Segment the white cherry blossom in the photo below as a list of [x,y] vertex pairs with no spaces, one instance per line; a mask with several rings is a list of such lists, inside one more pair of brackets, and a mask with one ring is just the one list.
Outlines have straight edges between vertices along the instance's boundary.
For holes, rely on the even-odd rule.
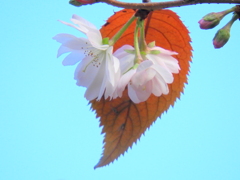
[[86,99],[90,101],[94,99],[100,100],[104,95],[105,99],[112,98],[114,92],[117,86],[117,82],[120,77],[119,60],[112,55],[113,47],[107,44],[103,44],[103,40],[100,32],[94,25],[82,18],[76,15],[73,15],[71,21],[78,26],[66,22],[60,21],[64,24],[72,27],[87,35],[88,39],[82,37],[78,37],[68,34],[59,34],[52,38],[62,44],[58,50],[57,57],[61,56],[62,54],[69,53],[63,60],[63,65],[74,65],[78,63],[74,76],[75,80],[77,80],[77,85],[82,86],[87,88],[85,95]]
[[115,92],[115,96],[121,97],[124,90],[127,85],[128,89],[128,94],[130,98],[134,103],[138,103],[146,101],[152,93],[156,96],[160,96],[163,94],[168,94],[169,92],[168,84],[170,84],[174,81],[173,73],[178,73],[180,69],[178,62],[172,55],[178,54],[174,52],[169,51],[157,46],[149,47],[145,55],[143,55],[143,61],[140,63],[135,63],[135,57],[134,48],[128,45],[125,45],[116,51],[114,54],[120,61],[120,67],[122,76],[119,81],[118,86]]

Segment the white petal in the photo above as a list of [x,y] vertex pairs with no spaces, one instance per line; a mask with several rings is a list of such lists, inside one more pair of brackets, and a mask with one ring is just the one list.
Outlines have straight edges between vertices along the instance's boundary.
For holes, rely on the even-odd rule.
[[[82,70],[83,67],[81,63],[82,63],[84,61],[82,60],[77,66],[74,73],[74,78],[77,82],[76,81],[76,85],[86,87],[88,87],[88,85],[84,84],[82,80],[83,78],[84,80],[84,75],[85,75]],[[89,82],[88,80],[87,82]]]
[[83,18],[75,14],[71,17],[73,18],[71,19],[73,23],[74,23],[80,26],[80,27],[84,27],[88,29],[93,29],[97,30],[96,26]]
[[104,92],[106,85],[105,87],[106,83],[106,80],[104,79],[105,75],[105,62],[103,62],[103,63],[100,67],[97,74],[96,75],[94,79],[87,89],[85,93],[85,96],[88,101],[89,99],[89,101],[94,99],[97,98],[97,100],[100,100]]
[[[107,86],[108,88],[109,86],[106,85],[110,83],[109,80],[108,82],[109,77],[107,77],[106,72],[106,68],[105,70],[106,65],[106,61],[103,61],[99,70],[99,73],[97,77],[95,78],[100,85],[101,86],[99,91],[98,94],[97,100],[100,100],[102,97]],[[97,83],[95,81],[96,84],[94,84],[94,87]],[[111,88],[111,86],[109,87]],[[111,92],[110,93],[111,95]]]
[[129,83],[128,88],[128,93],[130,98],[134,103],[138,103],[143,102],[147,100],[151,94],[151,92],[146,91],[144,88],[144,87],[139,86],[137,89],[134,85],[130,85]]
[[67,53],[72,51],[73,50],[69,48],[62,45],[61,45],[59,49],[58,48],[57,58],[61,56],[62,54]]
[[74,75],[74,79],[78,80],[77,81],[77,85],[87,87],[92,83],[96,76],[99,70],[99,65],[98,67],[94,66],[93,65],[91,62],[93,59],[93,57],[89,56],[87,56],[80,62],[75,71]]
[[[154,95],[160,97],[158,96],[162,95],[162,92],[161,85],[158,80],[159,79],[155,78],[152,80],[153,85],[152,92]],[[163,83],[165,83],[164,81]]]
[[66,25],[74,28],[86,34],[88,31],[88,29],[84,27],[81,28],[70,23],[64,21],[58,20],[60,22]]
[[61,34],[57,34],[57,35],[53,37],[53,39],[60,43],[64,43],[70,40],[77,38],[76,36],[68,34],[63,33]]
[[153,68],[160,74],[167,83],[172,83],[173,81],[173,76],[171,71],[167,67],[162,59],[158,58],[158,56],[154,55],[150,55],[150,54],[146,56],[154,62],[154,65],[151,67]]
[[164,62],[162,58],[159,58],[159,56],[152,54],[147,54],[146,56],[148,60],[152,61],[154,64],[157,64],[161,66],[165,66]]
[[147,87],[150,82],[149,82],[143,87],[140,86],[138,89],[138,91],[136,91],[136,93],[141,103],[142,102],[143,102],[147,100],[151,94],[152,93],[152,89],[151,91],[148,91],[146,85]]
[[114,56],[118,58],[120,62],[120,64],[121,74],[122,74],[126,73],[129,69],[133,67],[134,63],[135,55],[127,52],[124,50],[133,50],[135,49],[131,46],[129,45],[125,45],[123,46],[116,51],[114,52]]
[[142,85],[146,84],[147,82],[153,79],[156,74],[156,71],[150,67],[151,68],[146,69],[142,74],[141,72],[141,76],[139,73],[139,84]]
[[179,65],[177,60],[171,56],[166,55],[162,54],[160,54],[157,56],[163,60],[166,67],[173,73],[178,73],[180,69]]
[[134,86],[138,87],[138,86],[142,85],[142,80],[144,77],[145,70],[144,72],[144,70],[142,71],[138,71],[138,68],[135,74],[134,74],[131,80],[131,82]]
[[104,97],[106,100],[109,96],[111,100],[112,99],[113,93],[115,88],[107,81],[106,80],[105,88]]
[[159,87],[161,92],[164,94],[168,94],[169,93],[169,89],[167,84],[164,80],[161,75],[156,75],[156,77],[155,78],[159,85],[158,87]]
[[105,92],[104,96],[105,94],[105,99],[107,99],[107,97],[110,97],[110,99],[113,98],[117,98],[118,94],[117,96],[117,86],[120,79],[120,69],[118,69],[120,68],[116,69],[116,71],[114,75],[114,86],[111,86],[113,85],[109,82],[106,83],[106,88]]
[[[149,77],[148,78],[148,74],[146,74],[146,70],[151,67],[153,63],[151,61],[145,60],[147,61],[144,61],[138,66],[136,74],[132,77],[132,82],[137,88],[140,84],[140,86],[144,84],[145,84]],[[149,75],[153,75],[151,74],[149,73]]]
[[152,68],[156,70],[159,75],[163,78],[166,83],[172,83],[173,81],[173,76],[171,72],[167,69],[157,64],[153,65]]
[[78,38],[74,36],[67,34],[59,34],[52,38],[54,39],[62,44],[58,50],[57,58],[58,57],[62,55],[62,54],[76,50],[80,51],[84,51],[85,48],[90,45],[89,41],[85,38]]
[[90,46],[88,39],[84,38],[74,38],[76,39],[72,39],[68,41],[67,41],[64,43],[62,45],[74,50],[79,50],[83,51],[86,47]]
[[114,70],[115,74],[117,72],[120,72],[120,64],[119,59],[114,56],[112,56],[112,58]]
[[131,46],[129,45],[125,45],[115,51],[114,54],[116,57],[120,59],[123,58],[129,54],[131,53],[128,53],[124,50],[133,50],[135,49]]
[[135,56],[134,54],[130,54],[128,53],[124,58],[120,59],[120,65],[121,73],[123,74],[127,72],[128,70],[134,66],[134,62]]
[[154,84],[153,86],[153,79],[150,80],[145,83],[146,90],[149,94],[149,97],[151,95],[153,88]]
[[[174,73],[178,73],[180,69],[179,64],[178,66],[178,61],[173,57],[170,55],[168,54],[173,54],[175,53],[163,54],[165,53],[161,53],[157,55],[151,54],[147,54],[146,57],[153,62],[155,63],[153,64],[158,64],[166,68],[171,72]],[[154,47],[158,49],[160,48],[158,47]]]
[[136,72],[136,69],[132,69],[129,71],[121,77],[118,83],[117,89],[117,93],[119,97],[122,97],[122,94],[126,86],[129,82],[132,77]]
[[141,102],[138,97],[135,90],[133,89],[132,85],[129,84],[128,87],[128,94],[131,100],[135,103],[136,103],[136,104]]
[[146,61],[141,62],[137,69],[137,73],[139,71],[142,71],[152,66],[154,64],[150,61],[148,60],[144,60]]
[[65,22],[60,20],[58,20],[62,23],[69,26],[74,28],[84,33],[85,34],[86,34],[90,31],[97,33],[100,33],[98,29],[93,24],[81,17],[76,15],[73,15],[71,21],[74,23],[78,25],[79,26],[76,26],[67,22]]
[[113,57],[111,53],[111,47],[109,50],[108,48],[105,54],[104,52],[104,56],[101,57],[103,58],[102,61],[106,61],[106,70],[107,80],[112,84],[110,85],[115,86],[115,70],[114,66]]
[[82,53],[76,52],[72,52],[74,53],[71,53],[67,56],[65,58],[62,63],[64,66],[70,65],[74,65],[78,62],[81,61],[84,56]]
[[160,52],[160,54],[173,55],[177,55],[178,53],[173,51],[167,50],[157,46],[154,47],[149,49],[154,50],[159,50]]
[[[85,61],[85,65],[87,64],[87,67],[85,71],[84,80],[82,77],[82,82],[79,82],[82,84],[83,82],[86,86],[87,84],[86,80],[92,82],[88,84],[87,88],[88,87],[86,91],[85,96],[88,100],[91,100],[97,98],[97,100],[100,100],[104,93],[105,98],[109,98],[108,97],[112,98],[114,90],[115,90],[116,86],[116,80],[120,78],[120,73],[119,71],[117,75],[114,71],[114,67],[110,65],[110,69],[108,66],[109,64],[113,64],[113,61],[110,60],[111,57],[106,58],[106,52],[105,52],[98,54],[98,61],[102,63],[97,67],[92,64],[93,63],[88,64]],[[88,61],[93,61],[89,59]],[[107,54],[107,56],[109,56],[109,54]]]
[[87,36],[92,46],[100,50],[107,50],[108,47],[109,49],[109,45],[105,44],[107,45],[103,45],[102,42],[102,37],[99,31],[98,32],[98,33],[90,31],[87,33]]
[[112,86],[112,84],[107,81],[106,82],[106,86],[104,94],[104,98],[107,99],[109,96],[110,98],[111,99],[112,99],[114,92],[116,88],[116,86]]

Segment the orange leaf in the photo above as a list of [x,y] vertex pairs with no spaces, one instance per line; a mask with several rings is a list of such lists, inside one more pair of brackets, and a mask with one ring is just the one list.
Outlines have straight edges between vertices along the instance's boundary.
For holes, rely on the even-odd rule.
[[[187,75],[189,71],[189,63],[191,60],[191,49],[189,33],[187,29],[176,14],[170,10],[158,10],[150,13],[145,21],[146,39],[147,43],[155,41],[156,45],[172,51],[178,52],[178,55],[174,57],[178,60],[181,69],[179,73],[174,75],[174,82],[168,85],[169,87],[169,94],[158,97],[151,95],[147,101],[137,104],[133,103],[130,99],[127,92],[127,87],[125,90],[122,97],[110,101],[103,98],[99,101],[91,101],[92,105],[92,109],[96,111],[97,117],[100,117],[100,126],[103,126],[102,133],[105,133],[104,146],[104,150],[103,155],[95,168],[107,165],[115,160],[137,141],[140,137],[151,124],[176,101],[176,99],[180,97],[180,93],[183,92],[184,84],[187,83]],[[101,32],[104,37],[112,37],[130,18],[135,12],[134,10],[128,10],[124,9],[116,13],[108,19],[107,23],[102,27]],[[133,34],[135,26],[134,22],[126,31],[114,46],[114,51],[125,44],[133,45]]]

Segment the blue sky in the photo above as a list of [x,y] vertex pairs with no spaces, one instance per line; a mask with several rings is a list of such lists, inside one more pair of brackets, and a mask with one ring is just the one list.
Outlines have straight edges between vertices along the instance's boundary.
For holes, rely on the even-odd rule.
[[236,22],[232,28],[230,41],[221,49],[213,49],[212,39],[217,30],[225,25],[230,15],[225,18],[217,28],[210,30],[201,30],[197,23],[206,13],[222,11],[233,6],[231,5],[197,5],[171,9],[178,14],[189,29],[194,50],[188,86],[186,85],[184,93],[172,108],[153,124],[136,145],[111,165],[94,170],[93,168],[101,157],[103,136],[99,127],[99,121],[91,110],[83,96],[86,89],[76,86],[73,77],[75,67],[65,67],[61,65],[62,58],[57,59],[56,55],[59,44],[52,40],[53,36],[60,33],[67,33],[82,36],[79,32],[58,22],[58,19],[70,22],[71,14],[78,14],[94,24],[100,28],[112,13],[120,9],[104,4],[98,4],[77,8],[68,4],[68,1],[24,1],[5,1],[1,5],[1,32],[0,100],[0,180],[81,180],[136,179],[140,180],[151,179],[174,180],[210,180],[214,179],[223,180],[236,180],[240,178],[240,137],[239,104],[240,100],[238,74],[240,65],[238,52],[240,23]]

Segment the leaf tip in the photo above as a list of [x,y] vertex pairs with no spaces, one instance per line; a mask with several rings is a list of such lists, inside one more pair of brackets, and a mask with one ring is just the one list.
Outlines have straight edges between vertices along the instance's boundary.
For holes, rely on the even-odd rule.
[[103,156],[99,161],[94,167],[94,170],[103,166],[108,165],[106,164],[104,165],[102,161]]

